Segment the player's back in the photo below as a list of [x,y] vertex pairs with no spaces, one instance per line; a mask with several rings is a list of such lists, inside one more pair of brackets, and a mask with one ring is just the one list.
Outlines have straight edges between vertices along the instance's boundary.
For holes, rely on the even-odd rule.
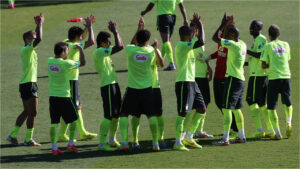
[[29,82],[36,82],[37,80],[37,55],[34,49],[33,44],[34,43],[31,43],[27,45],[22,47],[20,52],[21,56],[22,68],[22,75],[20,79],[20,82],[21,84]]

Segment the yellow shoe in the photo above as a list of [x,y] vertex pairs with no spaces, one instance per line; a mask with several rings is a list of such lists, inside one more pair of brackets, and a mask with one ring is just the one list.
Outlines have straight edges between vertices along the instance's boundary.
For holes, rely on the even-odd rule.
[[90,133],[85,133],[85,134],[80,136],[80,140],[87,140],[92,139],[98,136],[96,135],[98,134]]
[[286,134],[287,138],[290,138],[292,133],[292,126],[288,124],[286,124]]
[[265,134],[265,138],[271,138],[275,136],[275,132],[273,131],[271,132],[266,132]]
[[188,146],[195,148],[201,149],[203,147],[201,145],[197,144],[195,140],[194,139],[190,140],[186,138],[184,138],[183,141],[183,145]]
[[255,131],[254,133],[249,136],[249,138],[256,139],[264,138],[265,136],[265,132],[261,131],[263,132]]
[[109,142],[108,144],[112,147],[120,147],[120,143],[116,140],[113,142]]
[[107,144],[102,145],[104,146],[98,146],[98,150],[105,151],[113,151],[117,150],[117,148],[111,147]]
[[283,138],[281,137],[283,136],[279,135],[280,136],[276,135],[272,137],[271,136],[271,140],[281,140]]
[[181,142],[180,144],[176,144],[178,145],[174,144],[173,149],[181,151],[189,151],[189,149],[185,147]]

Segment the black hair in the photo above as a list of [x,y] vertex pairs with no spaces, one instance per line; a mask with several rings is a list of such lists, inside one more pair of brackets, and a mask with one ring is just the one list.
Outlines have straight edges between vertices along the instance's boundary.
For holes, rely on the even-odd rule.
[[148,40],[149,42],[149,40],[151,36],[151,35],[150,31],[146,30],[139,30],[141,31],[137,32],[136,37],[137,43],[140,44],[145,44]]
[[25,43],[26,40],[27,39],[31,36],[33,31],[31,30],[28,31],[23,34],[23,39]]
[[68,46],[68,44],[64,42],[59,42],[57,43],[56,43],[54,48],[54,52],[56,56],[60,56],[63,51],[65,51]]
[[239,37],[239,29],[235,27],[230,27],[227,32],[227,33],[235,36],[235,37]]
[[272,24],[269,28],[269,35],[274,38],[277,38],[278,37],[280,33],[280,29],[278,25],[274,24]]
[[100,34],[97,35],[97,37],[96,41],[98,46],[100,46],[101,42],[106,43],[109,37],[110,39],[111,35],[107,32],[102,31],[98,33]]
[[251,24],[251,26],[253,26],[259,31],[261,31],[263,27],[263,22],[259,20],[253,20]]
[[190,36],[192,32],[193,32],[191,28],[187,26],[182,26],[181,28],[180,26],[179,32],[181,40],[183,40],[185,36]]
[[70,28],[68,32],[68,38],[69,40],[73,40],[77,37],[79,37],[83,34],[84,30],[81,28],[77,26],[74,26]]

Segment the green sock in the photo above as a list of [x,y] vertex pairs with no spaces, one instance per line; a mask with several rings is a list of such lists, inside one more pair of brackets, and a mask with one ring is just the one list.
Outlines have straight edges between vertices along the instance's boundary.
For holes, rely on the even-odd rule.
[[183,131],[187,131],[189,126],[190,117],[192,116],[193,118],[192,114],[196,113],[195,112],[193,109],[192,112],[188,112],[185,117],[185,119],[183,123]]
[[51,143],[57,143],[57,132],[58,134],[57,127],[58,129],[58,124],[51,124],[50,131],[50,135]]
[[80,135],[81,136],[85,135],[87,132],[84,127],[84,121],[83,123],[82,113],[81,109],[76,111],[78,112],[78,118],[77,123]]
[[104,118],[101,123],[100,128],[100,143],[106,143],[106,140],[108,132],[110,128],[111,120]]
[[195,113],[192,119],[191,128],[190,126],[189,132],[194,133],[195,133],[195,132],[199,125],[200,122],[200,118],[201,120],[204,116],[203,115],[199,113]]
[[158,123],[157,118],[158,117],[154,116],[148,119],[150,128],[151,130],[152,135],[152,139],[153,143],[159,144],[158,143]]
[[251,106],[250,104],[250,109],[251,113],[256,125],[256,129],[259,130],[257,129],[262,129],[262,127],[260,115],[259,106],[256,104],[252,104]]
[[162,58],[165,58],[165,46],[163,44],[161,47],[161,53],[162,51],[161,55],[162,53]]
[[223,121],[224,125],[223,123],[224,127],[225,132],[226,131],[230,131],[230,127],[232,122],[232,114],[230,109],[224,109],[223,107],[222,111],[224,114]]
[[273,128],[272,124],[270,120],[269,113],[268,114],[267,106],[265,105],[260,108],[261,109],[265,124],[266,124],[267,128],[268,132],[269,131],[273,130]]
[[34,128],[30,128],[32,129],[26,129],[26,135],[25,142],[28,142],[32,139]]
[[132,116],[131,122],[132,132],[132,142],[138,142],[138,134],[140,122],[140,118],[136,117],[137,116]]
[[164,117],[162,114],[161,116],[157,116],[158,126],[158,136],[159,140],[163,140],[164,138],[164,124],[165,126],[164,121]]
[[70,124],[69,131],[70,135],[69,139],[74,140],[76,136],[77,128],[77,120],[71,123]]
[[268,110],[271,122],[274,129],[279,129],[279,123],[277,114],[276,110]]
[[242,113],[240,109],[237,109],[233,110],[233,111],[235,118],[237,126],[238,129],[241,130],[239,129],[244,129],[244,118]]
[[67,134],[67,129],[68,131],[69,124],[66,124],[65,122],[61,117],[60,124],[60,137],[65,137],[63,136]]
[[109,128],[110,136],[111,137],[116,137],[116,133],[119,126],[119,118],[112,118],[110,125],[110,130]]
[[14,125],[13,129],[10,135],[12,138],[16,138],[18,134],[20,127],[16,125]]
[[129,123],[128,121],[128,117],[121,117],[120,120],[120,129],[122,138],[122,142],[128,142],[128,127]]
[[205,112],[205,114],[201,114],[202,116],[200,119],[199,125],[197,129],[197,131],[203,132],[204,125],[206,114]]
[[293,109],[291,104],[290,106],[285,106],[286,121],[290,126],[292,123],[292,113]]
[[163,44],[164,45],[165,53],[166,56],[169,61],[170,62],[174,63],[173,57],[173,53],[172,46],[170,41],[168,41]]
[[180,139],[183,131],[183,125],[185,118],[186,117],[178,116],[177,115],[176,122],[176,139]]

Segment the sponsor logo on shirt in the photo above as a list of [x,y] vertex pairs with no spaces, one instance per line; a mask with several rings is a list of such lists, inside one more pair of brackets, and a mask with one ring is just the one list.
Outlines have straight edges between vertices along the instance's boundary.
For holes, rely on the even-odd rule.
[[241,55],[244,56],[247,54],[246,50],[245,50],[241,52]]
[[228,40],[224,40],[224,45],[228,46],[232,46],[231,45]]
[[280,55],[285,53],[286,51],[287,50],[283,47],[280,46],[275,48],[274,47],[273,51],[275,54],[279,54]]
[[77,66],[78,66],[78,62],[75,62],[74,65]]
[[190,41],[187,45],[189,46],[193,44],[191,43]]
[[148,56],[143,54],[138,54],[134,56],[134,59],[139,62],[146,62],[148,60]]
[[49,66],[49,71],[53,72],[54,73],[58,73],[62,70],[61,69],[58,65],[56,65],[53,64]]
[[105,52],[107,55],[109,51],[106,49]]

